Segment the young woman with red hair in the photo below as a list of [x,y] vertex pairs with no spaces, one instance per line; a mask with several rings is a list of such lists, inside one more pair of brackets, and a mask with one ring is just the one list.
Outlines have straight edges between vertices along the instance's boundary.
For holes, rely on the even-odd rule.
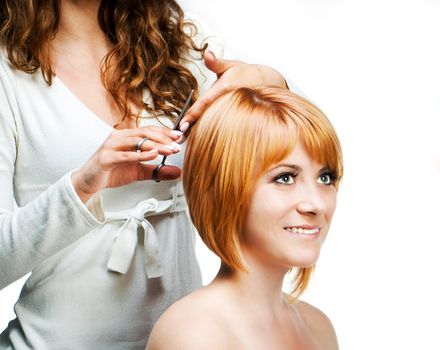
[[[221,260],[220,271],[212,283],[177,302],[159,319],[151,335],[147,350],[186,350],[267,349],[336,350],[338,346],[334,329],[326,315],[316,308],[297,299],[306,288],[328,231],[336,205],[337,189],[343,173],[341,148],[335,131],[325,115],[311,103],[289,91],[276,88],[251,89],[241,88],[223,96],[210,107],[192,131],[185,156],[183,182],[191,218],[203,241]],[[282,290],[284,276],[292,269],[294,273],[292,290],[286,295]]]

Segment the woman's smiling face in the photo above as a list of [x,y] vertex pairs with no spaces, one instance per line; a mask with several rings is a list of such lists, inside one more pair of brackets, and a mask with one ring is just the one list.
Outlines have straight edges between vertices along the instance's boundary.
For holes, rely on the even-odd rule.
[[252,196],[245,222],[241,248],[245,261],[250,258],[259,260],[266,264],[288,268],[295,267],[309,267],[315,264],[319,256],[321,246],[325,240],[336,205],[336,197],[337,193],[334,183],[335,178],[332,171],[310,158],[302,146],[298,144],[290,155],[278,164],[276,164],[263,174],[257,183]]

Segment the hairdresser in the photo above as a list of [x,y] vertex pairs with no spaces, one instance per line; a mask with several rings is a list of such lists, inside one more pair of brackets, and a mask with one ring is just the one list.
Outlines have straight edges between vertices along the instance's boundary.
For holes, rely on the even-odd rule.
[[[15,306],[16,317],[0,335],[0,349],[106,349],[144,349],[153,324],[170,304],[202,285],[193,244],[193,229],[189,220],[180,180],[184,134],[213,100],[223,93],[237,87],[267,85],[286,87],[283,77],[270,67],[216,58],[204,44],[205,35],[200,25],[186,18],[176,1],[152,0],[99,1],[95,0],[4,0],[0,10],[0,289],[31,272]],[[194,93],[189,102],[190,108],[174,131],[173,126],[192,89]],[[167,156],[166,164],[154,173],[163,156]]]

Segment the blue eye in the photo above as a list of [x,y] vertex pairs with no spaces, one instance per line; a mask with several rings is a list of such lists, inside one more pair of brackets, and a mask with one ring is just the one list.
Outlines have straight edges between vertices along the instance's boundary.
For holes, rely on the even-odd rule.
[[318,183],[326,185],[333,185],[335,181],[335,178],[333,174],[329,173],[323,173],[325,174],[321,174],[318,178]]
[[287,185],[293,184],[295,181],[295,175],[290,173],[286,173],[280,175],[275,178],[275,181],[280,184]]

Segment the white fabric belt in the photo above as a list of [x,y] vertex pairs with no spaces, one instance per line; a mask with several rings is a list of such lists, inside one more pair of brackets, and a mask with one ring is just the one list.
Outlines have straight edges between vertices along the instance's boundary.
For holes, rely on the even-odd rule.
[[144,249],[146,273],[148,278],[155,278],[163,275],[163,270],[159,243],[156,231],[149,221],[146,220],[146,217],[186,210],[187,206],[184,196],[176,196],[176,188],[173,188],[173,199],[159,201],[154,198],[149,198],[138,203],[135,208],[114,212],[105,212],[106,221],[124,221],[118,232],[113,242],[110,255],[107,266],[107,270],[126,274],[128,271],[134,256],[138,239],[137,230],[141,228],[144,234]]

